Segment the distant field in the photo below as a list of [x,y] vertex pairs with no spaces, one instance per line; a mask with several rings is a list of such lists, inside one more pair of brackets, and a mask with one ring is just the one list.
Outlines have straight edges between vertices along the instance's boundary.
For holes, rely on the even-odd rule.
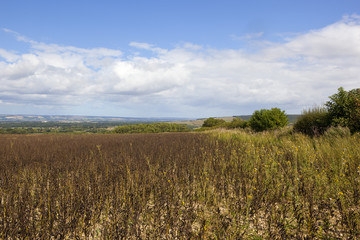
[[320,138],[312,138],[284,130],[256,134],[243,131],[214,130],[206,133],[119,134],[43,135],[1,135],[0,142],[0,239],[197,239],[358,239],[360,235],[360,134],[351,135],[337,131],[330,131]]
[[80,123],[84,122],[93,123],[119,122],[132,122],[130,123],[138,122],[142,123],[147,122],[159,122],[170,121],[183,120],[187,118],[145,118],[123,117],[119,117],[97,116],[89,116],[67,115],[25,115],[17,114],[19,115],[0,114],[0,123],[9,123],[34,122],[32,123],[41,122],[45,123],[49,122],[70,123]]
[[[0,115],[0,133],[44,133],[48,132],[57,133],[57,132],[64,133],[71,133],[69,132],[78,133],[103,133],[113,129],[117,126],[138,124],[145,123],[152,123],[163,122],[185,124],[192,129],[199,128],[203,125],[205,118],[203,119],[188,120],[183,118],[131,118],[91,116],[63,116],[53,115],[55,116],[47,115]],[[288,115],[290,125],[294,122],[299,115]],[[232,117],[218,117],[228,122],[229,122],[234,118]],[[245,120],[249,119],[251,115],[243,115],[239,117]]]

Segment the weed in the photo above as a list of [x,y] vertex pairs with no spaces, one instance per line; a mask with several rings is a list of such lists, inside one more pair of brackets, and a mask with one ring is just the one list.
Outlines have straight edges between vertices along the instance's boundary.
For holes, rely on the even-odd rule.
[[358,204],[360,184],[360,134],[329,134],[315,138],[287,131],[255,133],[239,130],[223,130],[206,133],[176,133],[121,135],[114,134],[102,135],[1,135],[0,142],[0,239],[202,239],[355,239],[360,237],[360,209]]

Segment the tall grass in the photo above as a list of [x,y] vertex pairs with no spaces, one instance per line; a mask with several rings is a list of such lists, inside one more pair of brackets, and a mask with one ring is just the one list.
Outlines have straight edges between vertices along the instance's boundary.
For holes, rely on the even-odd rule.
[[359,205],[360,175],[360,135],[327,134],[319,138],[312,138],[299,134],[290,134],[287,130],[254,134],[242,131],[215,131],[205,134],[183,133],[124,135],[34,135],[30,136],[2,135],[0,141],[0,239],[116,239],[120,238],[131,239],[283,239],[357,239],[360,235],[360,209]]

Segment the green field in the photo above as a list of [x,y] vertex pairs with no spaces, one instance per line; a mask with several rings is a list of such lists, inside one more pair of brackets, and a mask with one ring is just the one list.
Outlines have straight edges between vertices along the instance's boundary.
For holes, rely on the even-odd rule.
[[243,130],[217,130],[201,133],[116,134],[66,135],[41,134],[31,135],[0,135],[0,239],[217,239],[356,239],[360,237],[360,135],[332,129],[319,138],[312,138],[283,129],[275,132],[253,133]]

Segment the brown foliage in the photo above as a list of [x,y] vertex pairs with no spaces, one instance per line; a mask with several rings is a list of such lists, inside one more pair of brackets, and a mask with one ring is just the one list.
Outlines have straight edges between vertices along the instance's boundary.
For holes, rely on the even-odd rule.
[[[326,158],[326,152],[315,153],[308,143],[301,146],[307,151],[299,149],[299,143],[287,146],[276,138],[270,141],[266,138],[244,135],[245,141],[231,137],[227,141],[205,134],[182,133],[161,134],[105,135],[0,135],[0,239],[177,239],[226,238],[233,239],[263,237],[268,239],[330,237],[357,237],[359,233],[359,210],[355,201],[359,196],[357,171],[359,167],[358,153],[354,152],[346,164],[352,164],[353,170],[344,167],[344,177],[338,178],[335,171],[337,163],[322,172],[322,166],[332,158]],[[311,159],[311,165],[304,161],[302,157]],[[338,184],[336,189],[332,189],[331,184]],[[340,180],[334,182],[332,175]],[[342,190],[342,185],[350,191]]]

